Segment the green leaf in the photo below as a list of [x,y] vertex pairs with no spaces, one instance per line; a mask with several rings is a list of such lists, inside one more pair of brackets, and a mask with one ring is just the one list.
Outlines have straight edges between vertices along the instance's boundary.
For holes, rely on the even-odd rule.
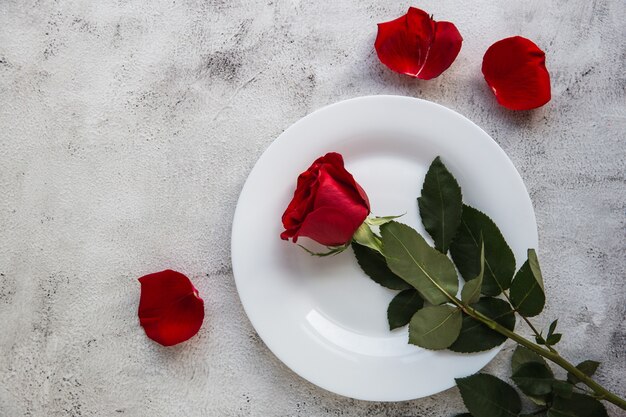
[[429,306],[417,311],[412,318],[409,325],[409,343],[428,349],[436,350],[448,348],[455,341],[459,334],[461,327],[462,318],[460,309],[449,305],[439,305],[437,306]]
[[467,281],[462,289],[461,296],[462,301],[466,304],[472,304],[477,302],[480,298],[480,294],[482,286],[484,271],[484,244],[485,243],[481,242],[480,265],[480,271],[477,277],[469,281]]
[[[545,304],[545,296],[542,277],[538,267],[538,263],[534,249],[528,249],[528,260],[524,263],[515,276],[512,282],[510,290],[510,296],[512,304],[521,315],[527,317],[532,317],[537,315],[542,311]],[[531,265],[537,265],[533,268]]]
[[554,380],[554,376],[549,367],[537,362],[530,362],[523,365],[512,375],[512,379],[523,393],[530,396],[539,396],[546,395],[552,392],[552,387]]
[[536,253],[537,252],[533,249],[529,249],[527,253],[528,253],[528,259],[530,267],[534,276],[536,277],[542,288],[543,290],[543,280],[541,271],[538,259]]
[[[591,360],[586,360],[575,366],[586,375],[589,376],[593,376],[600,364],[599,362]],[[575,384],[581,382],[579,378],[568,372],[567,379],[570,383]]]
[[526,414],[520,414],[519,417],[546,417],[546,413],[537,411],[537,412],[530,413]]
[[454,417],[474,417],[469,413],[463,413],[462,414],[458,414]]
[[567,382],[557,380],[553,382],[553,390],[555,394],[560,396],[564,398],[571,398],[573,391],[574,386]]
[[385,287],[396,290],[404,290],[412,287],[407,282],[393,273],[389,268],[383,255],[376,251],[356,243],[351,244],[353,250],[358,263],[361,268],[372,280]]
[[548,413],[548,417],[560,417],[564,416],[585,417],[608,417],[607,412],[603,404],[596,399],[590,396],[582,394],[575,393],[569,398],[555,397],[553,404]]
[[464,403],[469,412],[475,417],[517,417],[521,410],[521,401],[519,396],[515,389],[503,381],[494,376],[480,373],[463,378],[455,379]]
[[462,198],[461,189],[453,175],[447,169],[438,156],[432,162],[425,178],[421,192],[421,196],[417,199],[419,210],[423,225],[433,239],[436,249],[444,254],[448,252],[451,242],[460,224],[462,211]]
[[529,349],[519,344],[513,354],[511,362],[511,369],[513,374],[517,372],[520,368],[524,364],[533,362],[542,364],[545,366],[547,366],[545,359],[536,353]]
[[482,289],[482,293],[486,295],[495,296],[510,287],[512,278],[515,271],[515,258],[500,231],[493,221],[485,214],[465,204],[463,207],[461,223],[451,245],[450,250],[454,262],[464,279],[469,280],[477,276],[480,270],[481,235],[484,243],[485,268]]
[[559,319],[556,319],[550,324],[547,336],[549,338],[554,332],[557,326],[558,320]]
[[[520,345],[519,344],[513,354],[511,362],[512,374],[515,374],[524,364],[531,363],[537,363],[542,365],[548,368],[548,366],[544,358],[532,351]],[[549,399],[547,395],[539,396],[528,396],[535,404],[540,405],[546,405],[548,400]]]
[[428,245],[422,236],[410,227],[400,223],[393,221],[381,226],[381,234],[383,245],[383,253],[391,270],[420,292],[424,299],[432,304],[437,305],[447,302],[449,298],[445,293],[451,296],[456,296],[458,289],[458,277],[454,266],[448,257]]
[[[466,353],[477,352],[490,349],[503,343],[507,338],[478,321],[465,314],[464,313],[461,331],[458,338],[449,348],[451,351]],[[479,302],[472,305],[471,307],[510,330],[513,330],[515,325],[515,316],[509,304],[504,300],[493,298],[482,298]]]
[[546,340],[546,345],[553,346],[555,345],[561,340],[562,334],[558,333],[557,333],[550,335]]
[[391,330],[408,324],[414,314],[423,307],[424,301],[415,289],[407,289],[397,294],[390,303],[387,312],[388,322]]

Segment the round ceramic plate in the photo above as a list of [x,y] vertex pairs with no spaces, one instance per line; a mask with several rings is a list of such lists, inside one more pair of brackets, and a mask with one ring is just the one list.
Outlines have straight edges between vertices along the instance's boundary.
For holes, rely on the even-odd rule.
[[[281,217],[294,193],[297,177],[318,157],[332,151],[342,153],[347,168],[369,196],[372,214],[377,216],[405,214],[400,220],[427,236],[418,218],[416,199],[419,195],[426,171],[434,158],[439,155],[462,187],[464,201],[488,214],[499,226],[520,265],[525,258],[527,248],[537,248],[537,230],[533,208],[522,180],[509,158],[487,133],[458,113],[428,101],[398,96],[370,96],[345,101],[325,107],[305,117],[290,127],[271,144],[255,165],[241,192],[234,218],[232,237],[232,260],[237,289],[246,312],[255,329],[272,352],[293,371],[314,384],[343,396],[372,401],[400,401],[424,397],[452,387],[455,379],[477,372],[497,354],[499,348],[475,354],[459,354],[448,351],[429,351],[409,344],[407,327],[390,332],[386,319],[387,305],[396,292],[377,285],[359,269],[351,250],[326,258],[313,257],[292,243],[280,240]],[[310,244],[306,238],[298,243]]]

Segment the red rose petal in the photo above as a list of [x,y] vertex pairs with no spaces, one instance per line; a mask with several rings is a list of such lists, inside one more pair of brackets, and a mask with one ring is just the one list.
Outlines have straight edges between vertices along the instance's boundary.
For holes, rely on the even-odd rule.
[[545,65],[545,53],[533,42],[520,36],[516,36],[501,40],[493,44],[486,52],[483,59],[482,72],[487,83],[492,90],[498,102],[503,106],[512,110],[529,110],[542,106],[551,100],[550,77]]
[[[322,207],[310,213],[305,219],[293,240],[297,243],[297,238],[301,236],[307,237],[323,245],[330,246],[340,246],[351,240],[356,229],[360,224],[355,227],[354,222],[349,219],[343,211],[329,207]],[[366,212],[363,221],[367,214]]]
[[449,22],[435,22],[435,33],[434,40],[430,49],[429,54],[420,73],[420,78],[426,80],[434,78],[438,76],[452,64],[458,55],[460,51],[462,43],[462,38],[458,30],[455,25]]
[[170,270],[166,270],[144,276],[138,279],[141,284],[141,293],[138,314],[140,322],[149,338],[165,346],[175,345],[189,339],[197,333],[201,326],[204,318],[204,301],[199,297],[198,292],[186,276],[178,272]]
[[406,15],[391,21],[378,24],[378,33],[375,43],[375,47],[380,61],[393,71],[426,80],[437,77],[447,69],[455,60],[461,48],[462,38],[455,25],[449,22],[435,22],[427,13],[420,9],[410,7]]

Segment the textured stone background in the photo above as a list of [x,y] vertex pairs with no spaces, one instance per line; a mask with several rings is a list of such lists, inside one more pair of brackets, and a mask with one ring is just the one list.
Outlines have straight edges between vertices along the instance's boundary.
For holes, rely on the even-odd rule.
[[[607,362],[599,371],[598,380],[625,397],[626,355],[626,237],[626,3],[621,0],[591,1],[424,1],[416,3],[440,19],[455,21],[465,39],[461,54],[448,72],[434,81],[420,82],[391,73],[379,63],[372,48],[377,24],[404,14],[409,2],[356,1],[207,1],[177,0],[59,1],[1,0],[0,11],[0,416],[82,416],[105,415],[159,416],[448,416],[463,408],[456,388],[418,401],[393,404],[363,402],[339,397],[309,384],[282,365],[259,340],[242,310],[234,285],[229,255],[231,222],[238,194],[253,164],[272,140],[293,122],[321,106],[347,98],[372,94],[400,94],[433,100],[466,115],[490,133],[512,159],[526,182],[536,210],[549,305],[537,323],[544,326],[557,316],[565,335],[561,353],[575,361],[590,358]],[[512,113],[497,106],[479,72],[483,52],[496,40],[518,33],[531,38],[546,51],[554,95],[549,105],[530,113]],[[138,276],[168,267],[187,273],[207,301],[207,319],[198,336],[178,347],[162,348],[146,338],[137,321]],[[505,377],[512,345],[508,344],[486,370]],[[626,415],[611,407],[611,416]]]

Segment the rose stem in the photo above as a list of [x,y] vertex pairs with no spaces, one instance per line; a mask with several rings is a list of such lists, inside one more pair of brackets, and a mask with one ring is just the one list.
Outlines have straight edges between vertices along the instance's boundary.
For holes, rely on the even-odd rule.
[[545,349],[510,330],[484,315],[471,307],[465,305],[455,297],[449,297],[453,302],[466,313],[484,324],[493,330],[509,338],[551,361],[575,376],[582,382],[594,391],[598,399],[603,399],[616,405],[622,409],[626,410],[626,400],[623,399],[607,390],[561,356],[556,351],[552,351]]

